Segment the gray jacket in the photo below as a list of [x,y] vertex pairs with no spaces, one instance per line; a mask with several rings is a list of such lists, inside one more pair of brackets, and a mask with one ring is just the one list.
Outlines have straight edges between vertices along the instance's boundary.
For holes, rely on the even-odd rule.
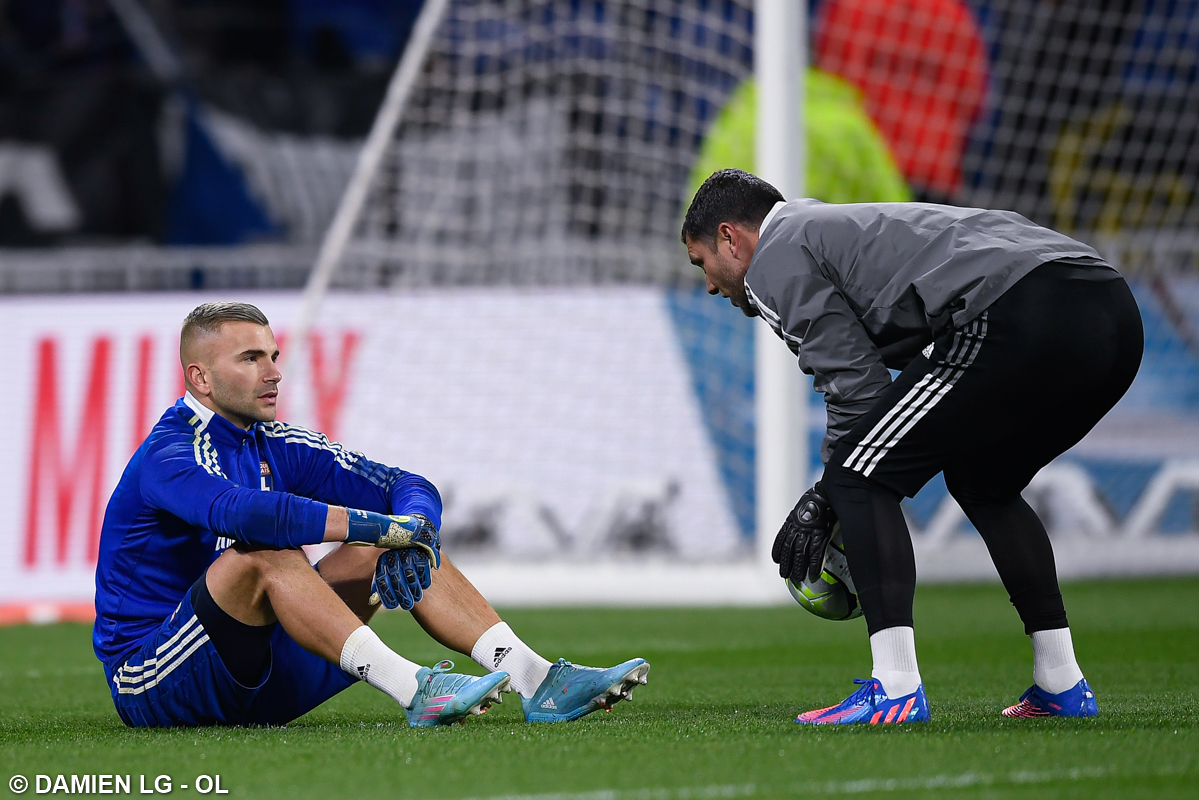
[[806,199],[777,206],[764,223],[745,281],[750,302],[797,356],[801,370],[815,378],[815,389],[824,394],[829,418],[821,456],[826,463],[834,445],[873,404],[892,381],[887,368],[902,369],[943,331],[969,323],[1026,274],[1044,262],[1062,259],[1110,270],[1093,248],[1036,224],[1013,212],[913,203],[828,204]]

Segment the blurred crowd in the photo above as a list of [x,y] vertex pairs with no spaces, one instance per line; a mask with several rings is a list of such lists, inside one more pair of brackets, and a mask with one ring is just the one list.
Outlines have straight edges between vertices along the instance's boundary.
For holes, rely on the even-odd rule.
[[[336,186],[352,161],[353,143],[366,134],[418,13],[422,0],[0,0],[0,247],[139,241],[169,244],[232,244],[249,240],[310,241],[325,217],[301,223],[273,204],[269,189],[248,184],[267,158],[245,161],[264,136],[287,136],[288,153],[311,153],[318,184]],[[921,199],[1012,208],[1048,225],[1081,233],[1128,228],[1199,228],[1199,0],[811,0],[811,52],[816,92],[827,105],[812,112],[810,126],[861,112],[851,125],[855,141],[878,138],[849,160],[868,164],[875,182],[892,186],[886,199]],[[556,0],[595,21],[626,19],[630,13],[686,16],[676,0]],[[142,8],[182,69],[174,77],[155,72],[118,6]],[[703,120],[715,139],[748,135],[731,116],[751,114],[752,102],[731,85],[722,97],[730,109],[722,123],[716,109]],[[752,151],[731,154],[723,143],[679,140],[698,159],[713,146],[722,158],[752,159]],[[727,18],[752,28],[752,0],[720,0],[739,12]],[[844,183],[831,168],[808,183],[836,188]],[[821,141],[840,147],[835,126]],[[717,0],[685,0],[706,8]],[[683,180],[673,191],[683,200]]]

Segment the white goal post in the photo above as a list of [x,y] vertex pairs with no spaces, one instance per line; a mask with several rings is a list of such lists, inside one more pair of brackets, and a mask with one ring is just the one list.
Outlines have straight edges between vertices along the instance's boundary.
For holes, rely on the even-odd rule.
[[[756,541],[759,562],[767,569],[773,569],[770,553],[775,533],[805,488],[808,459],[807,405],[809,400],[794,355],[763,321],[755,326],[756,504]],[[804,81],[800,80],[807,65],[806,42],[807,0],[755,0],[755,72],[760,96],[757,105],[756,144],[757,174],[777,188],[789,200],[803,196],[806,163],[802,114]]]

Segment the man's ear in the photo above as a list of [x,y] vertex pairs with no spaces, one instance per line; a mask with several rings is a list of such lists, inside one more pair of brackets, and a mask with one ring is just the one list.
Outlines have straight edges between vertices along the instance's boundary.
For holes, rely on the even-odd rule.
[[196,393],[203,396],[211,395],[211,388],[206,371],[198,363],[190,363],[185,369],[185,376],[188,386]]
[[727,242],[731,254],[734,259],[747,266],[753,255],[753,249],[757,239],[754,233],[734,223],[725,222],[720,224],[717,234],[718,241],[723,240]]
[[742,237],[741,232],[734,224],[727,222],[722,222],[718,227],[716,237],[716,243],[718,247],[721,241],[725,241],[731,253],[735,253]]

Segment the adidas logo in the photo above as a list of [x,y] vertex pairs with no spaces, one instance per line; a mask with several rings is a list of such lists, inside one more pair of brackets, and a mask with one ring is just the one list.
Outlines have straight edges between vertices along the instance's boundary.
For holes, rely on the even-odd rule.
[[370,668],[369,664],[357,666],[357,672],[359,677],[361,681],[366,681],[369,673]]
[[545,709],[556,710],[556,705],[554,702],[552,697],[547,697],[545,701],[540,704],[541,709]]
[[505,657],[510,653],[512,648],[510,647],[505,648],[497,647],[494,652],[494,656],[493,663],[494,667],[498,668]]

